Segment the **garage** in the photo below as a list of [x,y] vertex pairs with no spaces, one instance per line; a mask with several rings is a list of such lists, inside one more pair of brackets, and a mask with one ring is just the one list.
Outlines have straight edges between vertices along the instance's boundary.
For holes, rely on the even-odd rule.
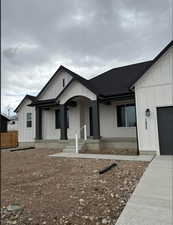
[[161,107],[157,108],[157,112],[158,128],[159,139],[160,153],[162,155],[173,155],[173,106],[169,106],[171,107]]

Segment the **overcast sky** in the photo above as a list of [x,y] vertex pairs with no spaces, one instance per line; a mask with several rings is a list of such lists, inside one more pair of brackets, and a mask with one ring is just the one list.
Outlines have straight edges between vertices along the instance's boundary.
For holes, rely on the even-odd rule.
[[112,68],[120,66],[152,59],[172,38],[172,14],[173,0],[46,0],[2,0],[2,40],[1,67],[2,77],[2,111],[5,112],[8,106],[15,108],[26,94],[36,95],[61,64],[86,78],[90,78]]

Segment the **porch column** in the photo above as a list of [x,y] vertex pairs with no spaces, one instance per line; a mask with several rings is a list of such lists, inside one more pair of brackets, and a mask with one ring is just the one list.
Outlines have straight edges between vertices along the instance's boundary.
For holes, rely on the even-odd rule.
[[60,119],[61,129],[60,138],[61,140],[65,140],[69,139],[67,137],[67,110],[65,105],[60,105]]
[[35,116],[36,130],[35,139],[38,140],[42,139],[42,109],[40,107],[36,106],[36,118]]
[[100,139],[100,125],[99,110],[99,104],[97,100],[95,100],[91,102],[92,110],[93,126],[93,139]]

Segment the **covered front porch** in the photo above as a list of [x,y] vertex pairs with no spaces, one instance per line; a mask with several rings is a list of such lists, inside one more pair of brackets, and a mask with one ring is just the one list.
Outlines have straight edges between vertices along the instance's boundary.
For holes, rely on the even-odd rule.
[[125,105],[129,106],[133,105],[134,101],[133,99],[125,99],[105,101],[101,100],[92,100],[85,96],[75,96],[70,98],[63,104],[59,104],[56,101],[52,102],[44,102],[37,104],[36,109],[36,138],[35,142],[37,148],[57,148],[66,149],[68,147],[74,150],[75,146],[75,138],[77,133],[79,145],[84,143],[84,126],[86,126],[86,132],[87,140],[85,140],[85,150],[92,151],[97,151],[101,154],[101,151],[106,149],[112,152],[115,148],[118,154],[137,154],[136,125],[129,127],[122,127],[118,125],[117,114],[117,107],[120,106]]
[[62,140],[75,139],[75,134],[79,134],[79,138],[84,138],[84,125],[86,126],[87,138],[92,139],[100,139],[100,129],[99,108],[99,104],[97,100],[92,100],[86,97],[82,96],[74,96],[66,101],[64,104],[59,104],[55,102],[40,102],[40,104],[36,106],[36,140]]
[[[32,104],[36,108],[35,120],[36,122],[35,141],[37,145],[47,147],[51,146],[63,148],[69,145],[69,148],[74,147],[76,135],[77,135],[79,144],[83,142],[85,135],[87,138],[87,142],[85,139],[85,148],[90,150],[111,149],[137,149],[135,111],[135,103],[133,94],[124,95],[114,97],[114,96],[109,97],[111,98],[98,96],[77,81],[74,81],[62,91],[57,98],[53,99],[40,100]],[[84,136],[84,125],[86,128],[86,133]]]

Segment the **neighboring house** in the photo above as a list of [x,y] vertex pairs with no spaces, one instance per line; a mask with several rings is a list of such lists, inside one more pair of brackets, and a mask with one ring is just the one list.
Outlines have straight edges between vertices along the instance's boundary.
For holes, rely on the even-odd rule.
[[0,115],[0,132],[7,132],[7,125],[8,121],[10,121],[7,117],[1,114]]
[[16,116],[12,116],[11,118],[10,116],[10,121],[8,123],[8,131],[17,131],[18,129],[18,125],[17,127],[18,120]]
[[[70,139],[74,139],[76,133],[80,133],[81,128],[86,124],[88,137],[87,148],[90,149],[110,148],[131,149],[135,149],[138,145],[140,153],[173,154],[173,139],[170,135],[173,130],[173,73],[172,69],[173,65],[173,42],[172,40],[155,59],[145,62],[126,66],[113,69],[89,80],[85,79],[64,67],[60,66],[53,76],[36,97],[26,95],[15,111],[18,117],[19,144],[33,144],[37,147],[43,146],[56,147],[67,145]],[[164,121],[168,118],[168,123]]]

